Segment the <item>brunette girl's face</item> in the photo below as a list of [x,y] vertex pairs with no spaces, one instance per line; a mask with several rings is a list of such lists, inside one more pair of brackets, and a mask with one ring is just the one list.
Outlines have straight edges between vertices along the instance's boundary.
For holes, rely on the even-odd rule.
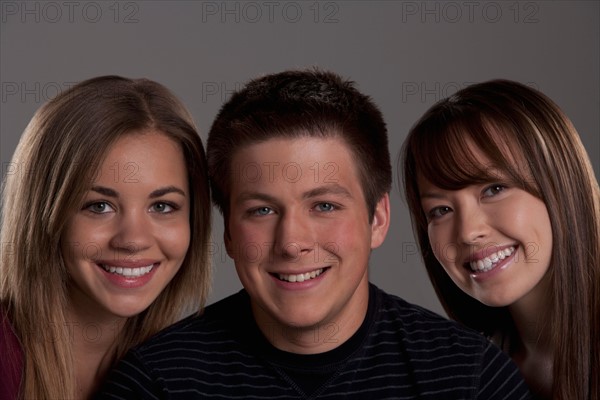
[[78,209],[71,218],[61,239],[62,253],[71,279],[69,289],[71,304],[77,314],[97,318],[105,316],[129,317],[138,314],[149,306],[177,273],[186,255],[190,240],[190,197],[185,160],[180,145],[160,132],[151,130],[122,136],[109,150],[81,204],[73,205]]
[[[552,249],[552,234],[549,216],[544,202],[526,191],[514,186],[503,171],[495,171],[493,175],[498,179],[482,184],[473,184],[458,190],[445,190],[433,184],[422,176],[417,177],[422,208],[428,220],[428,236],[435,256],[456,285],[468,295],[489,306],[507,306],[540,296],[544,297],[548,281]],[[490,165],[489,160],[480,150],[472,146],[471,150],[479,165]]]

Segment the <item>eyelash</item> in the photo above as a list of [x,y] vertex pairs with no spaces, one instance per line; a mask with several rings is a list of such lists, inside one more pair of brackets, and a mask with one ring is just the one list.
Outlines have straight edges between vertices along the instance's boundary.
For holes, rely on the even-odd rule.
[[495,193],[490,195],[484,196],[482,197],[492,197],[507,189],[507,186],[503,184],[498,183],[494,183],[494,184],[487,186],[482,192],[482,194],[492,189],[496,189],[501,188]]
[[[252,216],[262,217],[263,216],[269,215],[273,213],[273,209],[269,207],[263,206],[255,208],[254,208],[248,211],[248,213]],[[261,214],[260,211],[262,210],[266,210],[269,212],[266,214]]]
[[331,209],[327,210],[317,210],[318,212],[329,213],[335,211],[339,209],[339,207],[333,203],[329,202],[319,202],[318,204],[317,202],[313,208],[314,209],[318,209],[320,206],[327,205],[331,207]]
[[[341,209],[339,206],[331,202],[320,202],[315,204],[311,210],[315,210],[322,213],[330,213],[334,211]],[[254,216],[261,217],[273,214],[274,210],[270,207],[264,206],[251,209],[248,212],[249,215]],[[323,205],[327,205],[331,208],[328,210],[319,210],[318,208]],[[261,211],[266,211],[268,212],[262,215]]]
[[[116,210],[109,202],[103,201],[94,201],[87,203],[83,206],[83,209],[91,212],[95,214],[103,214]],[[158,201],[160,202],[153,203],[150,208],[151,209],[159,205],[165,205],[171,209],[168,211],[149,211],[154,213],[163,214],[169,214],[175,211],[179,210],[180,207],[170,202],[162,201]],[[101,211],[96,211],[90,208],[99,205],[104,205],[108,206],[112,210],[106,211],[107,210]]]
[[111,211],[101,211],[93,210],[92,207],[100,205],[104,205],[110,207],[111,210],[114,211],[114,207],[108,202],[104,201],[94,201],[92,202],[86,203],[83,207],[83,209],[91,212],[95,214],[104,214]]
[[[506,190],[508,187],[507,185],[499,183],[495,183],[485,187],[482,191],[481,197],[486,198],[490,198],[495,196]],[[447,206],[438,206],[430,210],[427,214],[427,220],[430,221],[442,217],[448,213],[452,211],[452,208]],[[494,193],[487,195],[484,193],[494,189],[499,189]],[[443,214],[436,215],[436,214],[443,210]]]

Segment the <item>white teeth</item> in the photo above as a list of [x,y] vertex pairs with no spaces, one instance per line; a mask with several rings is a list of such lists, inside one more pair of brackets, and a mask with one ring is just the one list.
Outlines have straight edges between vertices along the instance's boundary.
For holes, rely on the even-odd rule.
[[278,278],[285,281],[292,282],[303,282],[308,280],[313,279],[318,276],[323,272],[323,268],[321,268],[307,273],[294,275],[292,274],[286,275],[288,274],[278,274]]
[[135,268],[127,268],[111,266],[102,263],[102,267],[108,272],[120,275],[127,277],[139,277],[149,273],[153,269],[154,263],[148,266]]
[[501,250],[486,257],[482,259],[476,261],[472,261],[469,263],[472,270],[476,272],[485,272],[491,270],[495,265],[495,264],[509,256],[512,255],[515,250],[515,246],[511,246],[511,247]]

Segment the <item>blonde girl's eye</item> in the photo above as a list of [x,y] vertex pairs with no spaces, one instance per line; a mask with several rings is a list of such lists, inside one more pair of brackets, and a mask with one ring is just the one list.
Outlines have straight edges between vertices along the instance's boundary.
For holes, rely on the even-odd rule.
[[160,213],[162,214],[166,214],[171,213],[178,209],[175,205],[165,202],[158,202],[153,204],[150,210],[152,212]]
[[83,207],[84,209],[97,214],[102,214],[111,212],[115,212],[111,205],[107,202],[99,201],[100,202],[96,202],[88,203]]

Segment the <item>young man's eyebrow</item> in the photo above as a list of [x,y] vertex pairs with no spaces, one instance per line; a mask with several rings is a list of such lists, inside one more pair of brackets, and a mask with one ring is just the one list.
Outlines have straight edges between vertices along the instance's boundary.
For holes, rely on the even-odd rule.
[[257,192],[242,192],[237,198],[235,202],[238,204],[251,200],[259,200],[269,202],[271,203],[276,202],[276,198],[272,196],[263,193]]
[[175,186],[166,186],[168,187],[160,188],[158,189],[153,191],[149,196],[151,198],[155,198],[163,196],[170,193],[176,193],[181,195],[185,197],[186,193],[181,189]]
[[344,187],[338,184],[330,184],[332,185],[327,185],[316,188],[308,191],[303,194],[303,198],[305,199],[331,194],[344,196],[342,197],[352,198],[351,193]]

